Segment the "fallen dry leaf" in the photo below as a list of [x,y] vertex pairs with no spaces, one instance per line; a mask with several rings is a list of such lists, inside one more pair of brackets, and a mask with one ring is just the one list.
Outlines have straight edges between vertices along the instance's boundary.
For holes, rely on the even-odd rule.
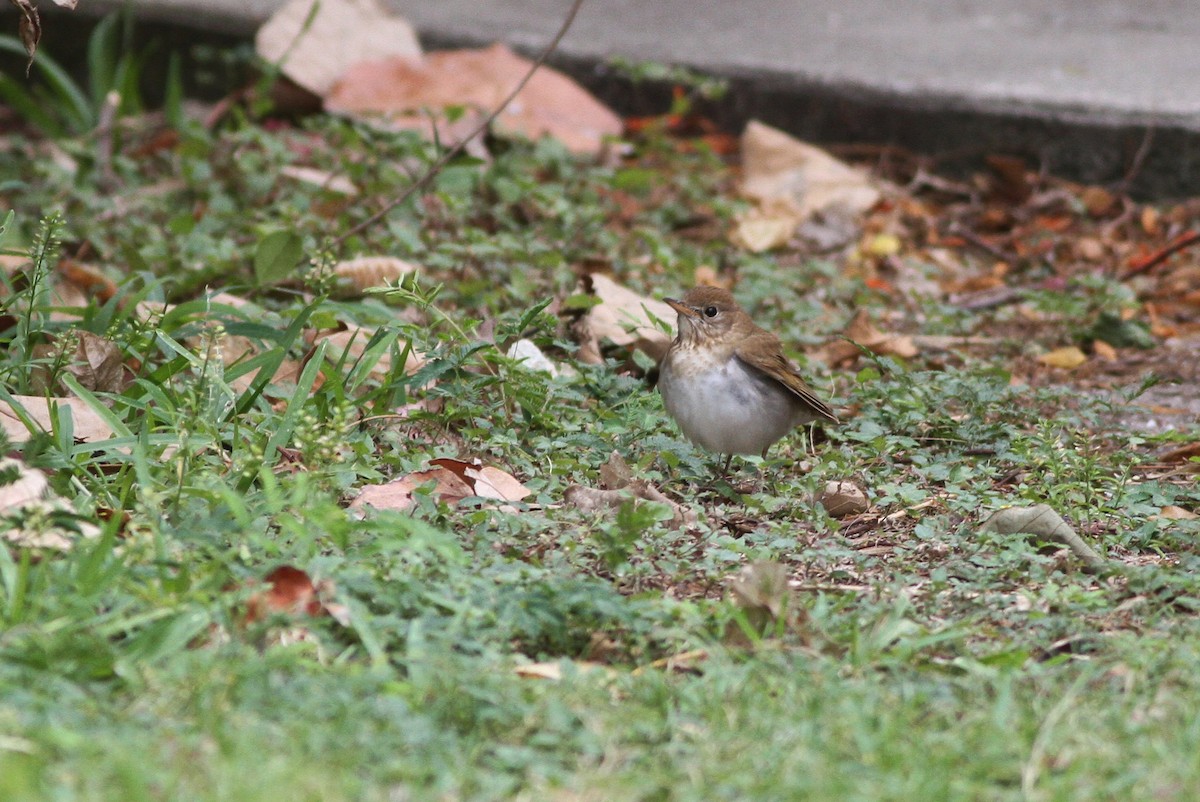
[[652,317],[667,322],[675,322],[676,312],[663,302],[647,298],[619,285],[606,275],[595,273],[585,277],[585,283],[601,303],[590,308],[578,325],[582,349],[581,360],[602,362],[600,344],[602,340],[607,340],[618,346],[634,346],[658,361],[664,355],[673,337],[654,324]]
[[865,491],[853,482],[842,480],[834,480],[827,483],[819,498],[820,503],[831,517],[840,518],[863,514],[868,511],[870,504]]
[[[111,439],[114,433],[105,421],[79,398],[50,398],[13,394],[12,399],[26,412],[40,432],[51,432],[53,417],[51,407],[56,407],[60,416],[65,409],[73,425],[73,435],[76,441],[93,443]],[[9,440],[15,443],[23,443],[30,438],[31,433],[21,419],[15,407],[6,400],[0,399],[0,424]]]
[[392,14],[382,4],[371,0],[291,0],[272,15],[256,34],[256,52],[267,62],[279,62],[284,75],[296,84],[323,98],[351,66],[365,60],[396,56],[420,57],[421,49],[413,28],[407,21]]
[[1172,505],[1168,505],[1161,508],[1158,517],[1169,520],[1194,520],[1200,517],[1200,515],[1178,506]]
[[285,615],[295,617],[315,617],[327,614],[345,626],[349,623],[349,611],[342,605],[331,602],[335,591],[333,583],[327,579],[315,583],[307,573],[292,566],[284,565],[273,569],[264,579],[266,589],[251,596],[248,600],[244,622],[248,624],[263,620],[273,615]]
[[349,506],[353,509],[368,507],[379,510],[406,510],[414,503],[413,494],[415,490],[431,482],[435,482],[434,495],[441,501],[453,505],[468,497],[475,497],[512,502],[525,498],[532,492],[508,473],[475,460],[469,462],[447,458],[430,461],[434,467],[412,473],[384,484],[365,487]]
[[616,510],[629,501],[639,499],[667,505],[672,511],[672,517],[667,523],[668,527],[674,529],[695,524],[698,517],[693,510],[684,507],[668,497],[646,480],[640,479],[632,479],[618,488],[608,489],[592,488],[576,485],[568,486],[564,492],[565,502],[587,513]]
[[879,201],[881,194],[866,174],[847,165],[820,149],[800,141],[781,131],[756,121],[750,121],[742,137],[743,175],[741,191],[746,197],[762,202],[786,200],[794,206],[797,224],[816,213],[838,208],[856,213],[865,212]]
[[[351,363],[363,356],[368,344],[375,333],[375,329],[352,325],[348,325],[344,329],[336,331],[310,331],[305,334],[305,340],[311,347],[324,340],[329,343],[327,353],[334,361],[345,358]],[[390,374],[393,366],[391,352],[384,352],[370,370],[370,376],[378,381]],[[404,369],[406,375],[411,375],[423,366],[426,360],[421,354],[410,351],[406,358]]]
[[914,336],[887,333],[880,330],[871,320],[866,310],[859,310],[843,332],[843,338],[828,343],[813,355],[831,366],[840,365],[858,358],[862,354],[858,346],[866,348],[874,353],[882,356],[889,355],[907,359],[916,356],[919,352]]
[[1068,370],[1073,369],[1087,362],[1088,357],[1078,346],[1065,346],[1040,355],[1037,359],[1041,364],[1055,368]]
[[351,180],[344,175],[316,168],[299,165],[286,165],[278,169],[280,175],[304,183],[316,186],[328,191],[347,196],[354,196],[358,194],[357,188]]
[[763,202],[736,216],[730,239],[737,246],[754,253],[760,253],[787,245],[790,241],[802,219],[798,215],[794,205],[789,201],[776,199]]
[[[61,365],[60,370],[72,376],[87,390],[118,393],[125,389],[132,380],[134,372],[125,366],[125,356],[119,347],[108,339],[84,330],[73,330],[60,337],[56,342],[40,344],[33,349],[34,356]],[[56,381],[51,387],[51,374],[47,365],[37,365],[33,377],[36,390],[55,392],[63,391]]]
[[337,279],[339,295],[346,297],[359,297],[369,289],[393,286],[402,278],[419,270],[419,266],[399,258],[387,256],[363,256],[337,263],[333,268],[333,272]]
[[599,672],[610,675],[614,673],[609,667],[599,663],[588,661],[561,661],[534,663],[519,665],[514,669],[515,673],[522,678],[555,681],[560,681],[563,677],[563,667],[568,665],[570,671],[579,674]]
[[61,551],[69,550],[79,538],[91,538],[99,536],[100,530],[94,523],[80,520],[70,505],[51,490],[45,473],[12,458],[1,458],[0,463],[0,539],[14,546],[35,549],[51,549]]
[[[487,48],[445,51],[430,54],[424,59],[404,58],[364,61],[351,68],[325,97],[327,110],[357,116],[380,114],[397,127],[419,130],[431,138],[435,131],[443,147],[456,144],[502,102],[528,72],[533,63],[499,43]],[[518,135],[534,140],[547,135],[558,140],[575,153],[598,154],[608,138],[621,135],[621,119],[566,75],[545,66],[536,71],[517,97],[495,120],[497,134]],[[468,111],[451,124],[443,112],[448,106]]]

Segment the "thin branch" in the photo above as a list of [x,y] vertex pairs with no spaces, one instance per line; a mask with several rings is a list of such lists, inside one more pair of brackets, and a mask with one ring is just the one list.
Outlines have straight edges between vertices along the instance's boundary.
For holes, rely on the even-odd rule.
[[468,134],[430,166],[423,175],[382,208],[365,220],[351,228],[332,242],[335,247],[342,245],[347,239],[364,231],[377,223],[393,210],[429,184],[436,175],[476,137],[488,129],[499,115],[508,107],[536,72],[556,49],[572,24],[584,0],[574,0],[555,36],[539,55],[525,75],[508,96]]
[[1200,231],[1188,231],[1176,238],[1174,242],[1143,259],[1134,260],[1126,271],[1120,276],[1120,280],[1126,280],[1136,275],[1149,272],[1175,254],[1195,244],[1200,242]]

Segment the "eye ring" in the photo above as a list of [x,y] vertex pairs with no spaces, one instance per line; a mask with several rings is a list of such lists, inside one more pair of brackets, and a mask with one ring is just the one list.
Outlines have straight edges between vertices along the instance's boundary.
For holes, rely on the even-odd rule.
[[703,310],[705,316],[710,318],[714,317],[718,314],[718,310],[716,306],[712,306],[710,305]]

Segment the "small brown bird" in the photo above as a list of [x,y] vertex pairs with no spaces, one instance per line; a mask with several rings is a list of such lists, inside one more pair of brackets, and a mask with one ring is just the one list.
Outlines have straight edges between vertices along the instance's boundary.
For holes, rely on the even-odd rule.
[[756,325],[725,289],[703,286],[690,290],[682,300],[664,299],[678,314],[678,333],[660,364],[659,388],[666,408],[687,438],[710,451],[728,455],[725,464],[726,471],[734,454],[760,454],[765,458],[768,448],[797,425],[817,421],[840,422],[828,405],[815,395],[783,353],[779,338]]

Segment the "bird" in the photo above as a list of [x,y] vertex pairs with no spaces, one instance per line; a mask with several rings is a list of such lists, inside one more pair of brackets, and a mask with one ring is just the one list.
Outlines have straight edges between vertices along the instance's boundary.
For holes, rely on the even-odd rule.
[[658,386],[666,409],[687,438],[708,451],[726,455],[723,471],[727,472],[733,455],[760,455],[765,458],[770,447],[797,425],[820,421],[839,424],[836,414],[803,380],[796,367],[784,354],[780,338],[755,324],[726,289],[700,285],[688,291],[681,299],[663,299],[678,315],[677,334],[660,363]]

